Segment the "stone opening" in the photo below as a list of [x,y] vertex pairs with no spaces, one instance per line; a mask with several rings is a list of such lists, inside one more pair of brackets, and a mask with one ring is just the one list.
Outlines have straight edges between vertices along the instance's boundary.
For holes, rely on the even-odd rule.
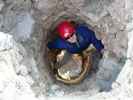
[[[48,39],[46,40],[46,45],[48,43],[49,40],[49,42],[52,41],[58,37],[59,37],[55,27],[56,28],[59,22],[60,23],[62,20],[69,20],[71,22],[71,24],[73,24],[73,25],[79,25],[79,24],[82,24],[82,25],[88,26],[89,29],[92,29],[91,25],[86,24],[84,20],[80,19],[79,18],[77,19],[77,17],[74,18],[74,17],[71,17],[71,16],[66,16],[66,15],[60,16],[59,19],[57,19],[57,21],[54,22],[50,27],[49,31],[47,32],[48,35],[47,36],[46,38]],[[93,62],[92,62],[92,65],[93,67],[92,67],[93,71],[95,71],[96,72],[98,70],[98,64],[100,60],[100,53],[97,52],[95,52],[92,54],[92,57],[91,57]],[[81,70],[81,68],[80,67],[79,68],[77,64],[76,65],[73,65],[74,64],[74,62],[70,62],[70,61],[68,61],[69,63],[68,65],[64,65],[64,66],[72,66],[73,65],[73,68],[71,70],[73,70],[73,74],[74,74],[74,72],[76,73],[77,72]],[[64,64],[67,61],[67,59],[71,59],[71,60],[74,60],[70,56],[69,52],[68,54],[66,54],[66,57],[68,57],[64,60]],[[47,50],[46,55],[44,54],[44,59],[46,57],[48,58],[49,55],[48,55],[48,51],[50,51],[50,50]],[[74,68],[74,66],[76,66],[77,65],[77,69],[75,69],[75,72],[73,68]],[[49,64],[50,67],[50,62],[52,62],[52,61],[47,60]],[[67,69],[70,69],[69,67],[63,67],[66,68],[66,71]],[[62,69],[62,71],[64,70],[65,71],[65,69],[61,68]],[[49,70],[52,71],[52,69]],[[70,73],[72,73],[71,71]],[[88,74],[89,74],[89,71]],[[54,51],[53,51],[54,52]],[[72,64],[72,65],[71,65]]]
[[[15,0],[0,1],[0,31],[7,33],[8,34],[4,35],[0,35],[8,38],[0,38],[0,42],[4,43],[0,52],[2,58],[3,58],[0,62],[4,67],[0,67],[1,68],[7,68],[7,70],[4,70],[1,76],[3,77],[2,84],[2,88],[0,85],[0,93],[7,93],[5,97],[13,93],[14,93],[18,100],[23,96],[27,97],[29,90],[31,95],[28,95],[33,99],[35,94],[36,97],[53,96],[85,96],[89,97],[96,94],[100,92],[104,92],[109,91],[111,94],[112,83],[116,83],[115,81],[125,62],[128,57],[130,58],[126,63],[128,66],[125,66],[130,69],[129,66],[132,66],[131,63],[128,63],[132,57],[131,50],[132,52],[132,36],[130,33],[129,39],[131,35],[128,54],[127,53],[127,37],[128,33],[132,32],[132,17],[130,11],[132,7],[125,6],[125,0],[63,0]],[[52,30],[60,20],[69,18],[78,22],[84,22],[90,27],[94,30],[103,34],[96,34],[98,38],[102,38],[104,40],[106,49],[103,59],[100,59],[99,64],[98,62],[99,70],[95,73],[91,73],[91,75],[86,76],[85,80],[81,84],[75,85],[65,85],[56,81],[52,78],[47,57],[47,49],[46,45],[50,30]],[[121,86],[124,80],[125,83],[123,87],[125,87],[126,82],[129,83],[127,79],[129,75],[132,80],[132,73],[125,68],[121,73],[119,77],[120,85]],[[10,36],[14,38],[10,41],[6,41],[10,38],[6,35],[12,35]],[[7,78],[3,73],[7,74],[12,77]],[[5,85],[7,81],[8,80],[11,85]],[[128,88],[121,88],[125,91],[130,87],[126,86]],[[114,91],[113,95],[117,93],[122,90],[117,90],[116,93]],[[131,3],[128,0],[127,5],[133,4]],[[8,67],[12,69],[12,68],[15,70],[8,70]],[[15,74],[10,75],[10,71]],[[8,90],[18,90],[16,91],[10,91]],[[8,63],[3,62],[3,59]],[[105,92],[104,96],[108,94]],[[8,50],[7,47],[11,47]],[[128,27],[126,30],[126,25]],[[108,96],[107,100],[110,98]],[[22,84],[15,84],[20,83]],[[18,43],[18,45],[15,44]],[[9,73],[6,72],[9,71]],[[37,98],[39,100],[41,99]]]
[[[75,85],[66,85],[58,81],[54,80],[54,78],[52,75],[54,73],[50,72],[49,73],[49,77],[52,76],[51,77],[48,83],[51,83],[48,85],[48,89],[47,87],[46,92],[48,96],[52,95],[48,93],[52,93],[54,95],[58,95],[58,93],[62,95],[68,94],[69,95],[73,95],[77,93],[89,93],[92,95],[93,95],[99,92],[104,91],[109,91],[111,88],[112,83],[114,82],[121,69],[124,64],[125,58],[119,58],[111,51],[109,51],[107,50],[104,55],[104,58],[102,59],[101,60],[98,53],[93,54],[93,61],[94,59],[93,65],[93,69],[94,67],[96,72],[94,72],[88,73],[88,74],[84,80],[79,84]],[[44,28],[44,30],[47,35],[46,35],[42,38],[45,38],[45,41],[48,41],[46,40],[51,38],[49,38],[53,33],[53,31],[57,25],[61,20],[67,19],[77,21],[78,23],[85,24],[90,28],[94,30],[96,32],[96,36],[99,38],[101,34],[98,33],[100,33],[99,30],[102,30],[93,24],[91,25],[87,23],[86,18],[85,20],[80,16],[73,16],[62,14],[64,15],[59,16],[59,17],[52,20],[50,20],[51,22],[49,26],[46,31]],[[47,51],[46,47],[44,47],[42,47],[46,49],[44,53],[44,58],[48,57],[47,56]],[[52,70],[47,66],[49,66],[49,63],[48,64],[46,67],[48,67],[48,72],[49,71]],[[44,46],[44,41],[43,42],[43,46]],[[46,60],[46,62],[49,62],[49,61]],[[88,20],[88,22],[92,22],[90,21]],[[47,20],[48,23],[49,20]],[[93,90],[94,92],[91,91]],[[45,42],[46,43],[48,42]],[[79,91],[80,90],[82,91]]]

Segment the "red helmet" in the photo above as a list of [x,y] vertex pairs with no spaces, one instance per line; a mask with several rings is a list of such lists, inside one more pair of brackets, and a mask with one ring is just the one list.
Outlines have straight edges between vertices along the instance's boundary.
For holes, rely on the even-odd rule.
[[64,21],[62,22],[57,26],[57,30],[61,38],[65,39],[70,37],[71,36],[72,36],[75,31],[75,29],[73,25],[69,22],[68,21]]

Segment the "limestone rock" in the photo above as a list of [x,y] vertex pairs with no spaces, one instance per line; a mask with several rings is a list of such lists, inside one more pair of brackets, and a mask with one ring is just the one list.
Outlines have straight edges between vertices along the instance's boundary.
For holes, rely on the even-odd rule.
[[11,49],[14,45],[14,42],[11,35],[5,34],[2,32],[0,32],[0,51],[7,50]]
[[4,5],[3,1],[0,1],[0,12],[4,6]]
[[17,23],[15,28],[13,30],[12,28],[12,33],[14,33],[14,38],[15,36],[16,40],[23,41],[25,41],[30,38],[31,33],[32,34],[34,26],[35,21],[34,20],[30,14],[28,13],[26,13],[20,16],[18,16],[18,20],[19,20],[21,21]]
[[[0,100],[15,100],[13,99],[21,100],[27,99],[36,100],[44,100],[46,93],[46,88],[48,88],[52,93],[48,95],[55,96],[64,96],[63,99],[70,95],[74,97],[68,97],[69,100],[76,100],[80,99],[89,100],[122,100],[133,99],[133,73],[132,69],[133,63],[133,37],[132,33],[133,25],[133,15],[132,17],[133,4],[132,0],[0,0],[0,51]],[[67,18],[65,14],[70,16],[72,18],[79,17],[90,25],[103,40],[105,44],[106,51],[109,52],[109,55],[105,52],[104,56],[100,62],[99,69],[97,73],[92,72],[93,74],[86,76],[86,79],[79,85],[72,86],[68,86],[59,83],[52,80],[51,75],[48,69],[49,68],[46,55],[47,51],[46,45],[47,35],[50,34],[49,28],[54,24],[59,17]],[[50,99],[48,98],[45,100],[55,100],[54,97]],[[102,37],[100,32],[105,33]],[[51,90],[51,85],[56,85],[58,86],[53,86]],[[99,81],[100,85],[95,84]],[[63,98],[57,98],[58,100]]]
[[[20,53],[20,50],[19,52],[21,46],[18,45],[14,40],[11,35],[6,34],[1,32],[0,34],[1,38],[0,40],[0,44],[4,44],[4,45],[0,45],[1,50],[0,51],[0,82],[0,99],[5,100],[9,99],[10,97],[10,100],[14,100],[14,98],[18,99],[18,100],[29,98],[33,100],[36,100],[36,98],[33,91],[30,88],[31,84],[33,84],[33,82],[32,78],[28,81],[26,80],[29,80],[25,77],[19,74],[17,74],[15,68],[16,68],[22,65],[21,64],[23,57]],[[24,75],[24,70],[27,70],[22,68],[23,69],[19,69],[23,72]],[[2,50],[4,47],[5,46],[6,50]],[[25,76],[28,76],[28,74],[25,74]],[[9,40],[7,41],[5,43],[5,40]],[[8,45],[11,44],[13,45]]]

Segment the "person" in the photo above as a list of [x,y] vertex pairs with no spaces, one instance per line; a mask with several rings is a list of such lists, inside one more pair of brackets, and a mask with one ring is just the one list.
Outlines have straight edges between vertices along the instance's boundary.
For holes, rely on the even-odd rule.
[[72,54],[79,53],[81,53],[91,45],[89,44],[93,44],[93,45],[99,53],[103,53],[104,49],[104,46],[101,40],[98,40],[95,35],[95,32],[87,27],[88,26],[80,24],[78,25],[74,25],[70,22],[66,20],[58,24],[57,29],[57,31],[59,35],[59,37],[54,40],[50,42],[49,41],[47,45],[49,49],[54,49],[65,50]]

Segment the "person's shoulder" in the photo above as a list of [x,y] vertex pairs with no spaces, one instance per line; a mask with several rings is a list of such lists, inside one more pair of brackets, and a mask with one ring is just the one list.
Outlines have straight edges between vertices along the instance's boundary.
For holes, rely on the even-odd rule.
[[[89,29],[87,25],[82,25],[82,24],[76,27],[76,30],[78,32],[84,34],[90,35],[90,32],[91,34],[94,34],[94,31],[89,28]],[[88,34],[89,33],[89,34]]]
[[79,26],[78,24],[76,28],[77,30],[82,29],[88,29],[87,25],[82,24],[79,24]]
[[57,38],[52,42],[60,43],[64,43],[67,42],[63,39],[59,37]]
[[79,24],[76,28],[77,31],[84,31],[91,32],[95,32],[89,28],[86,24]]

